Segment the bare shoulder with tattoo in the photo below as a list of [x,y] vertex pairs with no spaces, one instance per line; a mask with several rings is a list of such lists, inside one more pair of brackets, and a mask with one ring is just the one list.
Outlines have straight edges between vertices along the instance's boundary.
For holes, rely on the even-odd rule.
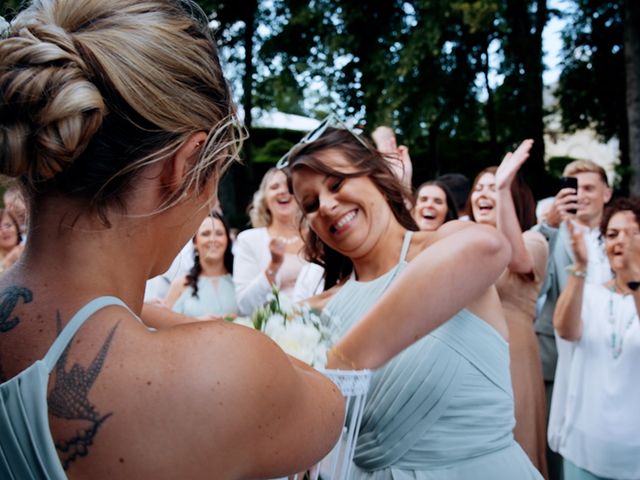
[[[20,317],[15,314],[15,308],[19,302],[28,303],[32,301],[33,296],[32,291],[24,287],[15,286],[11,286],[0,292],[0,336],[15,329],[20,325],[21,321]],[[2,357],[0,353],[0,384],[8,379],[4,372]]]

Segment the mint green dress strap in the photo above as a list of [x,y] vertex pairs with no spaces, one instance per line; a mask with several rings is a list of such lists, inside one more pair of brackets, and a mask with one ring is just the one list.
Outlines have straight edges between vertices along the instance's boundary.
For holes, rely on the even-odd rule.
[[98,311],[107,306],[118,305],[123,307],[132,312],[129,308],[123,301],[116,297],[110,296],[103,296],[94,299],[81,308],[70,320],[51,346],[43,360],[50,374],[58,360],[73,337],[88,318]]
[[47,389],[50,373],[67,346],[82,325],[97,311],[107,306],[116,305],[129,309],[121,300],[115,297],[104,296],[94,299],[81,308],[71,319],[56,339],[43,359],[36,361],[17,375],[0,385],[0,479],[13,480],[45,479],[62,480],[67,478],[58,456],[50,430],[48,414]]
[[402,248],[401,249],[399,263],[401,263],[405,261],[413,236],[414,232],[412,231],[407,231],[404,236]]

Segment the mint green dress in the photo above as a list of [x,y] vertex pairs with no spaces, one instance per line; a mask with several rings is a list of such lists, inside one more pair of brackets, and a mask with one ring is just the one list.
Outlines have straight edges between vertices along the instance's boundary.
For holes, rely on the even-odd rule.
[[120,299],[113,297],[99,297],[88,303],[75,314],[56,339],[43,359],[37,361],[14,377],[0,385],[0,480],[23,480],[40,479],[63,480],[67,478],[57,453],[49,427],[47,396],[47,387],[50,373],[77,331],[92,314],[109,305],[118,305],[129,309]]
[[[403,351],[374,373],[369,391],[357,442],[351,478],[377,480],[523,480],[543,478],[514,439],[512,432],[515,423],[513,397],[509,367],[509,346],[493,327],[467,310],[462,310],[439,328]],[[407,232],[403,244],[399,265],[371,282],[347,281],[324,309],[337,325],[338,333],[342,335],[372,307],[407,264],[405,259],[413,232]]]
[[193,287],[187,287],[176,301],[172,308],[173,311],[192,317],[199,317],[209,315],[222,316],[236,314],[239,312],[236,300],[235,289],[232,276],[229,274],[217,277],[208,277],[200,275],[198,279],[198,297],[193,296]]

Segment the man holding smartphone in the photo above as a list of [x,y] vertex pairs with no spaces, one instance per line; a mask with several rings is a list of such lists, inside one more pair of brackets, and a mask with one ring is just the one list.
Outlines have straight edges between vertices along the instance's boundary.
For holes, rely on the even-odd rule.
[[[611,198],[612,192],[604,169],[590,160],[576,160],[565,167],[563,176],[577,178],[577,190],[570,185],[571,180],[565,182],[565,186],[559,190],[547,215],[539,230],[549,241],[549,258],[545,280],[539,296],[545,299],[534,325],[538,339],[544,376],[548,412],[555,381],[558,388],[563,388],[564,372],[561,355],[558,363],[558,349],[569,348],[560,338],[556,343],[553,326],[553,316],[557,299],[564,288],[570,275],[585,275],[587,282],[601,284],[611,278],[611,272],[600,235],[599,228],[605,205]],[[570,238],[566,224],[569,220],[583,230],[589,259],[587,272],[578,272],[570,268],[574,262]],[[547,455],[550,480],[562,479],[562,461],[559,455],[548,450]],[[554,418],[553,411],[548,426],[550,446],[553,450],[557,450],[554,440],[560,418]]]

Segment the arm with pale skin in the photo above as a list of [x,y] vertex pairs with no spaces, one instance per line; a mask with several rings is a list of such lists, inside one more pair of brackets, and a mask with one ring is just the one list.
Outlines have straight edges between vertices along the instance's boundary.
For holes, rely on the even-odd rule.
[[185,276],[174,279],[170,286],[169,290],[165,299],[164,303],[170,310],[175,303],[185,290],[186,288],[186,278]]
[[204,478],[213,471],[221,478],[275,478],[305,470],[326,455],[338,439],[344,420],[344,399],[335,384],[314,369],[286,355],[274,342],[259,332],[224,322],[189,324],[157,333],[164,364],[171,366],[161,379],[179,406],[173,406],[173,402],[154,402],[168,405],[156,407],[166,411],[155,418],[164,418],[163,422],[155,422],[157,435],[162,438],[161,432],[171,431],[177,442],[185,441],[178,451],[164,454],[179,456],[190,449],[189,462],[183,462],[191,470],[181,473],[186,478]]
[[328,368],[376,369],[381,366],[401,351],[435,329],[473,301],[481,297],[497,279],[507,265],[510,257],[510,248],[505,238],[495,228],[463,222],[447,222],[432,235],[434,240],[412,259],[398,278],[364,317],[351,328],[328,355]]
[[197,317],[193,317],[182,314],[172,310],[173,307],[178,299],[186,289],[185,281],[186,277],[181,277],[174,280],[171,285],[165,301],[161,304],[155,304],[148,302],[144,304],[141,313],[141,317],[145,325],[158,329],[163,328],[167,328],[182,324],[198,321],[222,320],[226,317],[235,317],[236,315],[229,315],[224,317],[213,315],[205,315]]
[[[576,341],[581,338],[583,325],[582,316],[582,308],[585,280],[583,276],[570,275],[564,289],[558,299],[555,310],[553,320],[553,324],[556,331],[560,337],[568,341]],[[586,272],[588,261],[587,251],[582,232],[574,227],[573,223],[570,220],[567,224],[574,256],[575,259],[574,268],[578,271]]]
[[507,153],[496,172],[495,177],[497,196],[497,227],[507,238],[511,246],[512,256],[508,266],[512,272],[531,275],[533,273],[534,263],[531,255],[526,246],[517,216],[511,191],[511,186],[519,169],[529,156],[530,151],[534,140],[527,139],[512,153]]

